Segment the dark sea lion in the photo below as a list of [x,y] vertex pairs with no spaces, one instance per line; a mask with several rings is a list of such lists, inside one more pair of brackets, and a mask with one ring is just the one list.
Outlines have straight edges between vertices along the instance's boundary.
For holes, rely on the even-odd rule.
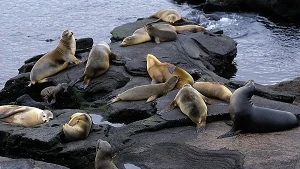
[[155,41],[155,43],[159,44],[161,42],[175,41],[177,38],[177,34],[176,32],[172,30],[160,29],[155,27],[151,24],[146,24],[144,27],[144,28],[151,38],[153,37]]
[[290,112],[272,109],[268,108],[258,107],[252,103],[251,98],[253,96],[255,89],[254,80],[249,80],[245,86],[241,87],[235,91],[233,93],[230,100],[229,108],[229,112],[232,120],[233,120],[233,124],[232,129],[228,132],[218,137],[219,138],[224,138],[233,136],[241,132],[246,133],[255,133],[274,132],[278,131],[287,130],[298,126],[299,122],[297,116]]
[[[57,95],[58,95],[63,92],[67,92],[68,86],[68,84],[66,83],[61,83],[56,86],[50,86],[45,88],[40,92],[40,96],[43,98],[44,102],[48,103],[53,104],[56,102]],[[50,99],[50,103],[49,101]]]

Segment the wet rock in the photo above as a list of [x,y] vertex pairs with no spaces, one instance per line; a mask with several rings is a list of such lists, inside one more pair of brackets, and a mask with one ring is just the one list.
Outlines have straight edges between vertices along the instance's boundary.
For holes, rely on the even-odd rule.
[[51,109],[51,105],[43,102],[38,102],[32,99],[28,94],[25,94],[21,96],[16,99],[15,103],[16,105],[20,105],[34,107],[44,110],[45,109]]

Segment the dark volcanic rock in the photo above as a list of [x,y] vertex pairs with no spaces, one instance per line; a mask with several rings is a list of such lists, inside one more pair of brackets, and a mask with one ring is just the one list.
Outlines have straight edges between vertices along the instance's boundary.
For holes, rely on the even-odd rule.
[[237,168],[235,169],[243,168],[243,155],[237,151],[234,151],[223,149],[217,151],[205,150],[183,144],[173,143],[168,142],[155,144],[149,147],[144,148],[144,146],[139,144],[136,141],[134,148],[125,149],[118,153],[115,159],[115,163],[119,164],[117,167],[120,169],[125,169],[124,164],[129,163],[133,164],[141,168],[146,169],[153,169],[155,168],[160,169],[164,168],[177,169],[200,168],[204,169],[213,168],[221,168],[228,169]]
[[254,11],[264,13],[266,13],[270,15],[274,15],[274,14],[281,17],[293,19],[294,19],[296,22],[300,15],[300,11],[299,7],[300,5],[300,1],[296,0],[291,0],[287,1],[281,0],[273,0],[269,1],[265,0],[225,0],[207,0],[204,6],[203,10],[206,11]]
[[66,167],[54,164],[42,162],[43,161],[37,161],[30,159],[19,159],[1,158],[0,156],[0,168],[3,169],[18,169],[16,168],[25,169],[45,169],[69,169]]

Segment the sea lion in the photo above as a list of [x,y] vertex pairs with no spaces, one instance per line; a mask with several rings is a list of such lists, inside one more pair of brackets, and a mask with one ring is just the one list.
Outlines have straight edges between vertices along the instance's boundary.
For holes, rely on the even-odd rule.
[[196,132],[204,130],[206,125],[207,107],[203,99],[202,98],[200,93],[189,84],[185,84],[178,92],[174,99],[168,107],[168,109],[172,109],[178,106],[182,112],[186,115],[195,123],[196,123]]
[[69,118],[71,118],[69,122],[63,125],[63,130],[65,137],[67,141],[74,141],[84,139],[88,137],[92,124],[92,120],[90,116],[88,114],[84,113],[75,113]]
[[111,59],[121,59],[122,57],[117,55],[112,52],[111,51],[110,47],[107,43],[102,41],[103,42],[101,42],[93,47],[90,52],[89,55],[85,69],[83,76],[74,83],[74,84],[83,79],[83,81],[79,88],[81,88],[85,89],[88,85],[90,82],[92,78],[99,76],[105,73],[109,68]]
[[161,42],[175,41],[177,38],[177,34],[176,32],[172,30],[168,30],[160,29],[153,27],[152,24],[146,24],[144,27],[144,28],[149,35],[149,36],[154,38],[155,42],[155,43],[159,44]]
[[113,154],[111,145],[106,141],[99,139],[97,142],[96,148],[95,165],[95,169],[117,169],[117,168],[113,162]]
[[123,100],[140,100],[147,99],[147,103],[148,102],[152,101],[158,97],[167,93],[172,90],[178,81],[179,80],[178,76],[173,76],[164,83],[156,84],[145,85],[137,86],[133,88],[127,90],[118,95],[118,96],[111,101],[111,103],[118,102],[116,101]]
[[173,88],[178,89],[179,89],[185,84],[189,84],[193,85],[194,84],[194,80],[192,76],[187,72],[181,68],[172,64],[165,62],[160,62],[154,55],[150,54],[148,54],[147,57],[147,71],[152,80],[153,83],[164,83],[174,75],[179,76],[179,80],[175,87]]
[[[50,86],[45,88],[40,92],[40,96],[43,98],[44,102],[48,103],[53,104],[56,102],[56,98],[59,94],[63,92],[67,92],[68,86],[68,84],[66,83],[61,83],[56,86]],[[50,103],[49,101],[50,99]]]
[[76,43],[75,39],[72,32],[69,30],[65,30],[62,34],[59,42],[55,49],[54,49],[40,58],[34,65],[30,73],[30,84],[27,86],[30,86],[36,83],[42,83],[47,81],[47,77],[51,76],[59,72],[67,67],[69,63],[74,64],[78,64],[82,62],[75,57]]
[[2,105],[4,106],[0,106],[0,121],[11,123],[19,124],[28,127],[34,127],[41,124],[45,123],[53,119],[53,115],[51,111],[38,109],[38,108],[26,106],[10,105]]
[[[121,46],[123,47],[132,45],[139,44],[146,42],[151,41],[151,37],[149,35],[146,31],[144,27],[137,29],[133,34],[124,38],[120,45]],[[193,32],[193,33],[205,31],[207,30],[203,27],[198,25],[191,25],[175,26],[168,24],[153,24],[152,26],[158,29],[163,30],[169,30],[174,31],[178,33],[182,33],[185,31]]]
[[178,33],[182,33],[186,31],[194,33],[199,32],[203,32],[207,30],[203,27],[198,25],[183,25],[181,26],[174,26],[176,32]]
[[158,21],[162,20],[166,22],[172,23],[176,23],[175,22],[180,20],[183,19],[182,17],[176,10],[172,9],[162,9],[158,11],[154,14],[149,17],[150,18],[157,18],[159,19],[153,22],[158,22]]
[[232,120],[233,120],[233,124],[232,129],[228,132],[218,137],[219,138],[224,138],[233,136],[239,134],[240,132],[247,133],[255,133],[272,132],[286,130],[299,126],[299,121],[296,115],[290,112],[272,109],[268,108],[258,107],[253,104],[251,98],[255,91],[255,86],[253,80],[249,80],[245,86],[241,87],[234,91],[230,99],[229,110],[230,115]]
[[123,46],[128,46],[136,44],[138,44],[150,41],[151,39],[151,38],[147,32],[145,31],[144,27],[138,29],[132,34],[134,35],[129,36],[125,38],[124,38],[120,45],[120,46],[125,47]]
[[204,95],[208,97],[211,97],[219,99],[224,101],[228,103],[230,102],[230,98],[232,94],[232,93],[228,88],[221,84],[217,82],[195,82],[193,85],[194,88],[199,92]]

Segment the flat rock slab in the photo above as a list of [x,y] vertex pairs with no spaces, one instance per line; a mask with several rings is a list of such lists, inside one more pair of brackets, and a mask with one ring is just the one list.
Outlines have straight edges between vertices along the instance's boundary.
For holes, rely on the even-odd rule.
[[214,150],[206,150],[200,149],[196,147],[183,144],[174,143],[168,142],[163,142],[152,145],[148,147],[141,146],[137,144],[133,148],[125,149],[118,153],[118,154],[114,160],[118,165],[117,167],[120,169],[125,169],[124,164],[129,163],[134,165],[143,169],[191,169],[202,168],[200,169],[219,168],[228,169],[237,168],[235,169],[242,168],[243,164],[243,155],[237,151],[233,151],[224,149],[216,151]]
[[48,163],[40,161],[36,161],[31,159],[18,159],[2,158],[1,156],[0,161],[0,168],[3,169],[67,169],[69,168],[60,165]]

